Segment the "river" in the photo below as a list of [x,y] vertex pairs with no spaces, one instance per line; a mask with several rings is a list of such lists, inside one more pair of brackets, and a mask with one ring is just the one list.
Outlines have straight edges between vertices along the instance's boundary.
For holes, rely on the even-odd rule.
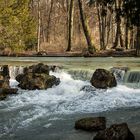
[[76,58],[66,57],[68,58],[60,57],[38,57],[40,58],[32,57],[27,58],[19,57],[0,57],[0,65],[9,64],[11,69],[11,87],[17,87],[18,83],[14,80],[14,76],[12,76],[15,72],[13,67],[18,66],[24,66],[42,62],[46,64],[59,66],[62,69],[55,72],[49,73],[61,79],[61,83],[57,86],[46,90],[38,90],[30,91],[26,90],[18,89],[18,95],[9,96],[6,100],[0,102],[0,140],[67,140],[92,140],[95,134],[96,133],[90,133],[79,130],[74,130],[74,124],[77,119],[88,116],[105,116],[107,119],[107,125],[109,126],[114,123],[127,122],[132,132],[134,133],[136,140],[140,140],[140,88],[136,88],[132,86],[129,86],[123,83],[123,81],[118,81],[118,86],[114,88],[105,90],[101,90],[97,89],[93,90],[80,90],[85,86],[90,86],[89,79],[96,68],[104,68],[109,69],[113,67],[128,67],[134,71],[140,71],[140,58],[111,58],[113,57],[105,58]]

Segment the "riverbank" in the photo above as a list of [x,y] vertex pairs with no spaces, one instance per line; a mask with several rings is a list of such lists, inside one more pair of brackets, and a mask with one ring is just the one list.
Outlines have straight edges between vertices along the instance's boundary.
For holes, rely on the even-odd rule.
[[7,56],[10,57],[139,57],[136,54],[136,50],[124,50],[126,51],[121,50],[117,49],[119,50],[113,50],[99,51],[95,53],[91,54],[89,54],[89,53],[85,51],[86,52],[50,52],[42,51],[38,52],[38,53],[33,51],[27,52],[23,52],[19,53],[15,52],[0,52],[0,56],[7,57]]

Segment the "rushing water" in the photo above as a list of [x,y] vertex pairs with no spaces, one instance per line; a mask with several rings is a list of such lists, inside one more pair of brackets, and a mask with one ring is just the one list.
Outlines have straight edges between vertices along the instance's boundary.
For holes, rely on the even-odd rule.
[[[74,123],[77,119],[88,116],[105,116],[107,119],[108,125],[115,123],[127,122],[130,128],[136,137],[136,140],[140,140],[140,88],[135,88],[127,86],[123,84],[123,80],[119,81],[118,79],[118,86],[114,88],[105,90],[94,89],[90,89],[89,77],[91,76],[95,69],[100,67],[108,68],[120,66],[128,66],[132,69],[139,71],[140,60],[133,58],[133,61],[126,58],[117,60],[116,58],[107,58],[105,62],[105,58],[83,59],[83,57],[80,63],[80,58],[76,59],[70,58],[66,58],[66,63],[63,59],[65,58],[58,58],[55,62],[53,57],[52,59],[42,58],[37,59],[35,58],[31,58],[32,60],[29,59],[28,62],[33,63],[41,62],[60,65],[64,67],[61,71],[53,72],[49,73],[61,79],[60,85],[54,87],[47,90],[37,90],[31,91],[18,89],[18,95],[10,96],[4,101],[0,101],[0,140],[65,140],[92,140],[95,133],[89,133],[81,131],[74,130]],[[22,72],[22,67],[15,67],[10,66],[10,71],[12,79],[11,80],[11,86],[16,88],[18,83],[14,80],[15,75]],[[11,65],[26,65],[28,60],[24,61],[20,58],[17,59],[13,58],[9,60],[9,58],[5,58],[2,64],[6,64],[8,60]],[[120,72],[122,77],[124,77],[124,73]]]

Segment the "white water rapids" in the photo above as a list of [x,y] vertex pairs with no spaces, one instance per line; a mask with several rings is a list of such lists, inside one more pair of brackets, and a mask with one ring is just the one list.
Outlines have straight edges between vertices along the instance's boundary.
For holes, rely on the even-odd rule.
[[[1,136],[11,132],[14,129],[25,128],[29,126],[37,120],[49,116],[66,115],[70,114],[83,113],[93,113],[114,110],[119,108],[136,107],[140,107],[140,89],[129,88],[123,85],[119,85],[114,88],[106,90],[99,90],[97,89],[89,91],[81,91],[82,87],[86,85],[90,85],[89,81],[74,80],[71,75],[62,71],[54,73],[52,72],[50,73],[61,79],[60,85],[54,87],[46,90],[36,90],[32,91],[24,90],[19,89],[18,95],[10,96],[4,101],[0,101],[0,115],[4,114],[8,114],[9,117],[5,117],[5,123],[1,122],[0,126]],[[11,80],[11,86],[16,88],[18,83],[15,80]],[[52,124],[47,124],[46,127],[48,127]],[[58,119],[53,117],[50,119]],[[1,118],[2,119],[3,115]]]

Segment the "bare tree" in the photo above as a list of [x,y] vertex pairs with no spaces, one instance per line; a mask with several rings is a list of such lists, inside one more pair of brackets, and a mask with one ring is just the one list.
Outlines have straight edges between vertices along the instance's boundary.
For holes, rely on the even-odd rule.
[[41,28],[41,17],[40,4],[40,0],[38,0],[38,30],[37,37],[38,41],[37,46],[37,52],[41,51],[40,50],[40,42]]
[[121,24],[121,20],[122,22],[121,17],[121,8],[122,0],[115,0],[115,4],[116,18],[116,29],[117,27],[116,32],[115,40],[113,48],[114,48],[118,47],[119,43],[120,40],[120,46],[123,48],[124,47],[122,35]]
[[51,18],[53,10],[53,8],[54,0],[51,0],[50,3],[50,8],[48,17],[47,26],[47,41],[48,43],[50,38],[51,24]]
[[82,1],[80,0],[78,0],[79,9],[80,13],[80,17],[83,29],[85,37],[87,42],[88,48],[88,52],[92,54],[92,53],[96,51],[95,46],[93,45],[91,37],[89,31],[88,26],[86,22],[86,17],[85,17],[82,5]]
[[69,11],[68,25],[68,44],[66,52],[67,51],[71,51],[72,40],[73,32],[73,26],[74,12],[74,0],[70,0]]

